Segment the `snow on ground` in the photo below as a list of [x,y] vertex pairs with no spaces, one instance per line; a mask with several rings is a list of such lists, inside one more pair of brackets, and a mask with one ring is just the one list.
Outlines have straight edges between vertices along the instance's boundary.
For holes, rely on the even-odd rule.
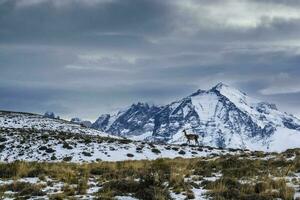
[[147,138],[150,138],[152,136],[152,132],[146,132],[146,133],[139,135],[135,135],[127,137],[130,138],[132,140],[141,141]]
[[[16,160],[39,161],[57,161],[62,160],[76,162],[112,161],[133,160],[151,160],[159,158],[172,158],[181,157],[186,158],[201,157],[205,157],[213,155],[218,155],[230,153],[243,153],[242,149],[235,152],[231,152],[227,150],[219,149],[208,147],[181,145],[155,144],[136,141],[114,139],[110,138],[103,139],[100,137],[95,137],[91,136],[87,140],[84,135],[68,138],[60,133],[52,135],[51,134],[36,132],[38,133],[30,133],[26,136],[21,132],[8,130],[4,134],[8,134],[4,138],[5,142],[0,142],[0,146],[4,145],[0,157],[0,161],[10,162]],[[28,137],[26,143],[22,138]],[[47,139],[42,139],[44,137]]]
[[206,194],[207,190],[206,190],[202,188],[198,188],[200,189],[193,188],[192,190],[194,194],[195,198],[195,200],[204,200],[208,199],[205,194]]
[[0,111],[0,127],[3,128],[16,128],[41,130],[57,131],[66,132],[70,132],[76,134],[101,135],[100,136],[106,137],[110,136],[111,137],[115,137],[97,130],[92,129],[83,127],[81,125],[67,121],[59,119],[56,119],[46,118],[41,115],[26,113],[11,112],[5,111]]
[[[197,179],[197,176],[192,176],[188,178],[185,178],[184,182],[193,182],[198,185],[199,185],[199,187],[196,188],[194,186],[191,190],[194,196],[194,199],[197,200],[204,200],[211,199],[205,194],[209,191],[200,186],[202,182],[204,180],[212,181],[216,181],[218,179],[223,175],[219,173],[216,174],[212,174],[214,175],[210,177],[202,177],[203,180],[196,181],[192,179]],[[183,193],[176,193],[172,191],[170,193],[171,197],[175,200],[178,200],[187,199],[186,195],[183,191]]]
[[[39,115],[33,114],[0,111],[0,161],[11,162],[16,160],[39,161],[51,161],[55,162],[60,160],[75,162],[111,161],[134,160],[142,160],[147,159],[151,160],[159,158],[172,158],[181,157],[185,158],[204,157],[217,154],[218,155],[222,154],[233,153],[226,150],[214,148],[173,144],[155,144],[138,141],[128,140],[106,134],[95,130],[82,127],[80,125],[61,120],[45,118]],[[186,140],[182,140],[181,143],[186,143]],[[242,152],[240,149],[237,153]]]
[[177,200],[181,200],[186,198],[186,195],[185,195],[181,193],[177,194],[173,192],[170,193],[172,199]]
[[116,196],[115,199],[118,200],[139,200],[135,198],[134,197],[126,196]]
[[300,173],[294,173],[294,176],[293,177],[289,177],[285,178],[287,179],[289,183],[288,184],[293,188],[294,188],[295,193],[294,195],[294,199],[299,198],[300,198]]

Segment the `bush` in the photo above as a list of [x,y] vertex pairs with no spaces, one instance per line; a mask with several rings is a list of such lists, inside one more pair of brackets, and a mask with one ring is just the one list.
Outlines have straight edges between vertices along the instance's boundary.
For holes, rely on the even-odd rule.
[[186,153],[186,152],[182,150],[181,149],[178,153],[182,155],[185,155]]
[[8,140],[4,137],[0,137],[0,142],[6,142]]
[[57,156],[56,158],[55,154],[52,154],[51,158],[49,159],[53,160],[57,160]]
[[155,148],[152,148],[151,151],[156,154],[160,154],[161,152],[161,151]]
[[86,151],[82,152],[83,155],[89,157],[91,157],[93,155],[89,152],[84,152]]
[[72,186],[66,185],[64,186],[63,186],[62,190],[64,194],[64,195],[68,196],[72,196],[75,195],[75,191],[74,188],[70,187]]
[[55,151],[55,150],[51,148],[48,148],[44,151],[47,153],[54,153]]
[[68,157],[64,157],[63,160],[64,161],[68,162],[72,160],[73,157],[71,156],[66,156]]
[[134,155],[129,153],[128,152],[127,157],[134,157]]
[[73,149],[73,147],[66,142],[63,143],[63,148],[68,149]]

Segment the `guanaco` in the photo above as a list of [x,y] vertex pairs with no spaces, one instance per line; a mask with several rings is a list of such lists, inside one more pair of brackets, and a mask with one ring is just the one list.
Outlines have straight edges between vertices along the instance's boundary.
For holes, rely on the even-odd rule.
[[183,130],[184,135],[186,138],[189,145],[192,139],[192,142],[194,139],[195,143],[199,144],[198,137],[199,139],[199,135],[193,134],[187,134],[186,130]]

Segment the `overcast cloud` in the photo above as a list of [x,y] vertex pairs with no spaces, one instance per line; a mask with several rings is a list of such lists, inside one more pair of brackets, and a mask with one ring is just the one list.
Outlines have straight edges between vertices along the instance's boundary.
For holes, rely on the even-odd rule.
[[43,113],[48,109],[66,118],[77,116],[93,120],[102,113],[112,112],[135,102],[142,101],[158,104],[163,104],[183,97],[198,89],[209,89],[219,82],[226,83],[260,99],[276,103],[281,110],[300,115],[300,66],[300,2],[295,0],[278,1],[274,0],[151,0],[0,0],[0,109]]

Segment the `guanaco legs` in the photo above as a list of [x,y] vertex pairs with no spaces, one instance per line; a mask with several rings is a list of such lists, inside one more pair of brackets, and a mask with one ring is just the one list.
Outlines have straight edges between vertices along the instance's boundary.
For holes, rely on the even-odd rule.
[[196,141],[194,142],[199,145],[199,141],[198,140],[199,136],[195,134],[187,134],[186,130],[183,130],[184,135],[186,138],[189,145],[192,139],[192,141]]

